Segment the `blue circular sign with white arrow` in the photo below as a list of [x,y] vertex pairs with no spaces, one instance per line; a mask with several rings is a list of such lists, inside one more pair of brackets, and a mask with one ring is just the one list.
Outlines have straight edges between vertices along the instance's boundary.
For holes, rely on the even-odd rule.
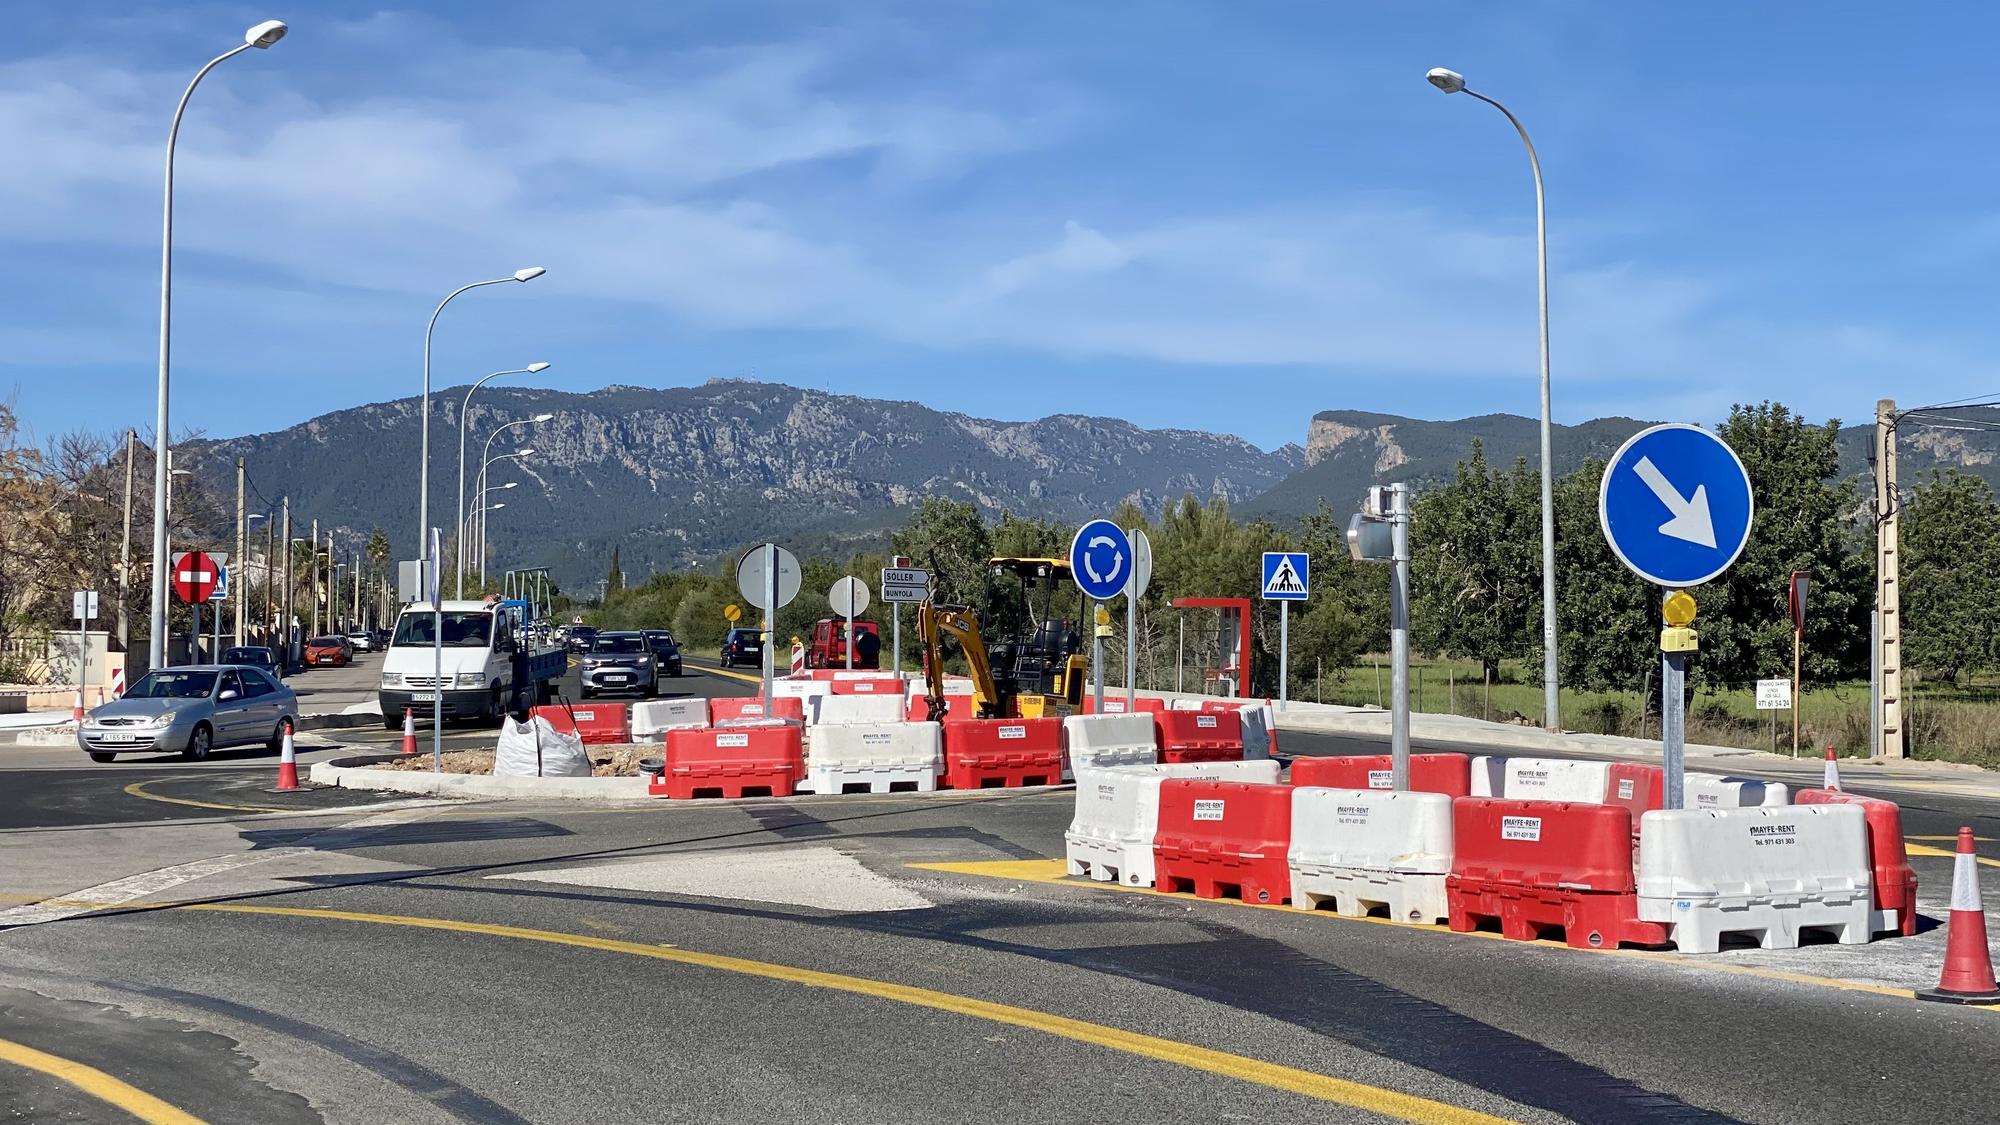
[[1133,550],[1126,532],[1110,520],[1098,519],[1084,524],[1077,532],[1068,554],[1074,579],[1086,597],[1096,601],[1108,600],[1124,591],[1133,573]]
[[1600,486],[1600,522],[1607,542],[1625,565],[1647,581],[1669,588],[1691,587],[1714,579],[1734,563],[1747,542],[1755,508],[1748,473],[1732,449],[1714,434],[1689,424],[1665,424],[1648,428],[1628,439],[1610,459]]

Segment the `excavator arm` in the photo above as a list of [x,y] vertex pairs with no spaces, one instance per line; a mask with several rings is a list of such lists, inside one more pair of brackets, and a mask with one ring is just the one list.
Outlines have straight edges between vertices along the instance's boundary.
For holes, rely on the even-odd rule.
[[943,635],[950,635],[964,652],[974,687],[978,717],[989,718],[1004,715],[1005,703],[999,697],[976,616],[967,607],[939,605],[926,601],[919,605],[918,616],[920,639],[923,646],[927,693],[927,719],[941,723],[946,715],[945,678],[941,640]]

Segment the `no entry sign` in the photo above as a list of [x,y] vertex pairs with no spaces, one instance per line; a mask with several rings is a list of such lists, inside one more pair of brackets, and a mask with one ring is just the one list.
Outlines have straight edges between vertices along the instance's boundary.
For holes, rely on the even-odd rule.
[[220,576],[220,567],[215,561],[201,551],[181,553],[174,561],[172,577],[175,593],[184,603],[197,604],[208,601]]

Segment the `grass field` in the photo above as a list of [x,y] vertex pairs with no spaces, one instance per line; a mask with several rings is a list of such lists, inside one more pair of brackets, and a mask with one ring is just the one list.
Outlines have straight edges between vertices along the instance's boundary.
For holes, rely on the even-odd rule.
[[[1961,687],[1945,684],[1912,684],[1906,702],[1906,722],[1915,756],[2000,767],[2000,687],[1977,683]],[[1478,663],[1413,659],[1410,684],[1411,709],[1540,725],[1543,707],[1543,689],[1529,679],[1518,662],[1503,662],[1497,682],[1486,686]],[[1688,705],[1687,734],[1690,742],[1790,751],[1791,711],[1757,711],[1752,684],[1695,692]],[[1805,686],[1799,718],[1801,753],[1817,757],[1828,744],[1845,756],[1866,755],[1870,749],[1870,693],[1867,681]],[[1572,730],[1658,739],[1658,714],[1648,714],[1642,691],[1594,692],[1566,689],[1561,691],[1563,726]],[[1299,697],[1347,705],[1387,705],[1390,676],[1387,655],[1370,655],[1343,674],[1304,684]]]

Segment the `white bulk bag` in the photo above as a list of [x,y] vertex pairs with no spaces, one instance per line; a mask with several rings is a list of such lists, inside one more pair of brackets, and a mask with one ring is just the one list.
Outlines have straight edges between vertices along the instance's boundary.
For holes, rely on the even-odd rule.
[[558,732],[547,719],[537,716],[526,722],[519,722],[511,716],[505,719],[497,742],[493,776],[512,776],[587,777],[592,775],[592,765],[579,734]]

